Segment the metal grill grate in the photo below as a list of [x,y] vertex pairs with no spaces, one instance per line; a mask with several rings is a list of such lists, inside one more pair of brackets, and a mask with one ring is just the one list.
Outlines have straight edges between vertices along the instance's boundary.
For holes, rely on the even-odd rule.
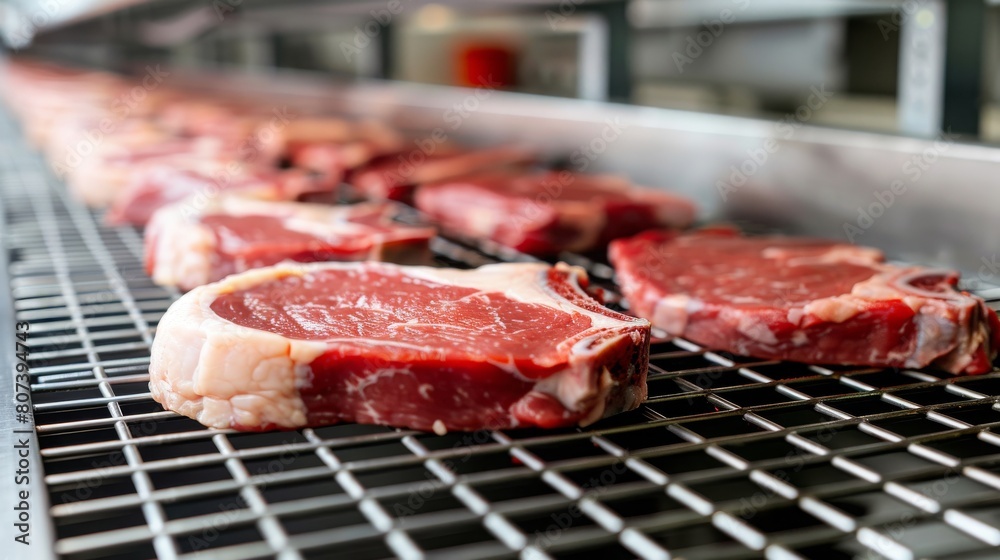
[[[589,429],[488,431],[439,435],[371,426],[343,425],[289,432],[249,434],[212,430],[160,408],[147,394],[148,351],[158,319],[177,295],[154,286],[141,270],[141,237],[132,229],[103,227],[91,213],[71,201],[37,155],[22,144],[11,120],[0,119],[0,196],[7,228],[4,232],[16,320],[31,321],[32,396],[56,553],[62,558],[186,558],[208,549],[216,559],[282,558],[606,558],[836,558],[995,557],[1000,540],[1000,435],[1000,372],[964,379],[931,372],[819,367],[757,360],[708,351],[683,340],[653,343],[648,402],[638,410],[611,418]],[[441,262],[466,266],[519,257],[497,249],[476,250],[458,243],[439,241]],[[610,268],[576,257],[599,279],[610,279]]]

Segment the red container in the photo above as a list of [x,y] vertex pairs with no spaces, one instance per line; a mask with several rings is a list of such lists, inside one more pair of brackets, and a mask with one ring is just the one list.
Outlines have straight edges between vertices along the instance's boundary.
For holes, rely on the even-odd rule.
[[455,82],[459,85],[472,87],[485,85],[495,88],[501,88],[516,85],[516,60],[514,51],[509,46],[494,44],[468,44],[458,49],[458,62],[455,66],[457,73]]

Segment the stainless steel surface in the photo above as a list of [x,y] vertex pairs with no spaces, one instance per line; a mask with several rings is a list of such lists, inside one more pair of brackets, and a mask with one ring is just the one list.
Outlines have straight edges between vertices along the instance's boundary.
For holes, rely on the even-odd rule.
[[[487,99],[477,99],[472,90],[401,83],[363,82],[346,89],[327,79],[307,73],[279,72],[265,75],[174,74],[177,83],[236,94],[241,91],[273,96],[274,105],[297,104],[318,109],[341,109],[378,116],[397,124],[427,131],[440,126],[450,136],[480,140],[524,142],[554,156],[569,156],[572,169],[627,174],[640,183],[681,192],[697,200],[708,219],[748,219],[796,233],[828,237],[879,247],[894,257],[956,267],[985,280],[1000,278],[1000,270],[994,270],[1000,236],[1000,191],[995,184],[1000,172],[1000,148],[964,143],[952,137],[919,139],[810,126],[811,106],[773,121],[490,91]],[[475,107],[455,127],[446,118],[455,106],[473,100]],[[734,168],[752,171],[742,186],[733,183]],[[831,95],[816,84],[817,103]],[[903,194],[886,196],[898,180]],[[771,139],[775,142],[772,152],[762,154]]]
[[[177,294],[155,287],[141,270],[141,235],[131,228],[105,228],[99,217],[74,203],[38,157],[15,139],[6,116],[0,131],[6,135],[0,202],[8,220],[4,236],[16,319],[31,322],[34,411],[56,539],[54,549],[63,558],[194,558],[200,549],[219,559],[280,558],[669,558],[831,558],[991,557],[1000,541],[1000,440],[991,429],[1000,426],[1000,371],[970,379],[937,373],[845,367],[828,368],[750,359],[706,350],[684,340],[653,343],[649,380],[650,400],[639,409],[583,430],[512,430],[436,435],[371,426],[343,425],[297,431],[249,434],[208,429],[162,409],[150,399],[147,387],[148,350],[158,320]],[[464,266],[524,257],[489,245],[479,249],[440,239],[435,246],[441,263]],[[587,266],[598,284],[609,286],[610,268],[573,255],[563,258]]]

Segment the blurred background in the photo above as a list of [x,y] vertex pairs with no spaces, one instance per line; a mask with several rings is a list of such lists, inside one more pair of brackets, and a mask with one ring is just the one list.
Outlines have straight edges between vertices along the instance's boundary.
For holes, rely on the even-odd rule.
[[499,2],[396,0],[285,0],[172,0],[168,1],[88,0],[3,0],[0,15],[6,48],[57,60],[125,68],[134,63],[162,61],[176,67],[246,69],[295,68],[352,78],[383,78],[435,84],[473,85],[489,76],[492,86],[515,91],[772,119],[790,113],[813,100],[809,123],[929,138],[943,129],[982,142],[1000,142],[999,3],[993,0],[631,0],[604,2],[581,0],[512,0]]
[[[458,141],[477,147],[513,142],[539,151],[551,162],[584,172],[621,174],[640,184],[683,194],[697,202],[706,220],[754,224],[784,232],[861,241],[901,258],[975,271],[994,259],[1000,231],[1000,149],[999,0],[502,0],[0,0],[0,34],[8,54],[147,76],[162,66],[173,85],[301,105],[305,110],[370,116],[418,135],[445,125]],[[905,190],[889,213],[879,206],[892,185]],[[467,90],[450,86],[489,87],[489,103],[482,103]]]

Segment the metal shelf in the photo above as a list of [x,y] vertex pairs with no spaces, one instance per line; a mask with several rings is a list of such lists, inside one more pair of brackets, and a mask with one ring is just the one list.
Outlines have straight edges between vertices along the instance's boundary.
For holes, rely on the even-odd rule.
[[[32,390],[40,491],[49,501],[36,511],[32,557],[45,558],[50,551],[62,559],[123,558],[298,558],[594,558],[690,559],[855,557],[906,558],[954,554],[990,556],[1000,542],[1000,439],[991,430],[1000,426],[1000,371],[977,377],[955,377],[937,372],[848,367],[832,368],[759,360],[712,352],[684,340],[654,342],[650,358],[650,399],[639,409],[582,429],[485,431],[440,435],[349,424],[287,432],[253,433],[213,430],[160,408],[146,391],[149,350],[156,323],[178,294],[154,286],[141,270],[141,234],[132,228],[111,228],[72,199],[39,157],[22,144],[10,119],[1,117],[0,197],[9,261],[3,282],[10,281],[15,320],[31,321]],[[440,239],[435,248],[443,264],[462,266],[518,256]],[[574,256],[606,285],[607,268]]]
[[[883,14],[888,27],[898,32],[901,46],[898,114],[899,129],[910,136],[931,137],[942,130],[977,136],[981,116],[979,95],[982,82],[983,30],[987,1],[933,0],[910,4],[887,0],[829,0],[805,2],[790,0],[763,0],[746,3],[738,0],[641,0],[600,2],[596,0],[516,0],[508,2],[474,2],[470,0],[407,0],[407,11],[428,4],[441,4],[462,12],[547,11],[545,16],[581,12],[593,7],[603,19],[588,44],[602,47],[580,47],[580,57],[593,62],[603,83],[591,78],[581,90],[591,99],[630,100],[628,35],[633,31],[689,26],[695,27],[722,20],[735,25],[794,20]],[[155,48],[181,44],[229,20],[231,13],[239,12],[240,24],[232,26],[234,35],[246,35],[254,25],[266,32],[283,28],[309,29],[324,21],[356,21],[362,25],[371,20],[370,13],[386,9],[384,0],[220,0],[211,4],[195,0],[64,0],[53,9],[29,0],[9,0],[4,6],[3,34],[8,44],[18,49],[28,44],[34,35],[117,12],[108,22],[112,29],[127,30],[119,37],[124,43]],[[369,52],[365,73],[386,76],[390,65],[384,43],[392,32],[380,33],[379,48]],[[85,37],[103,36],[105,29],[89,27]]]
[[890,0],[826,0],[807,2],[791,0],[702,0],[695,2],[688,0],[632,0],[629,5],[629,21],[634,27],[651,29],[665,27],[699,27],[707,21],[718,20],[726,13],[741,24],[802,19],[817,19],[891,13],[900,9],[900,3]]
[[[210,12],[216,19],[225,20],[233,12],[259,12],[266,15],[277,11],[282,18],[297,18],[305,21],[311,18],[327,16],[352,16],[367,17],[372,9],[385,9],[387,2],[374,0],[219,0],[215,3],[195,0],[64,0],[52,3],[40,3],[33,0],[0,0],[0,18],[3,22],[9,46],[20,47],[27,45],[36,34],[51,31],[118,12],[137,21],[156,20],[165,14],[176,15],[196,10]],[[482,3],[469,0],[406,0],[407,9],[430,4],[444,5],[457,10],[472,12],[536,8],[559,5],[559,0],[516,0],[500,3]],[[598,2],[594,0],[574,0],[573,6]]]
[[58,2],[38,2],[34,0],[4,0],[0,5],[0,15],[5,43],[14,48],[20,48],[29,44],[36,34],[92,19],[107,14],[145,3],[149,0],[62,0]]

